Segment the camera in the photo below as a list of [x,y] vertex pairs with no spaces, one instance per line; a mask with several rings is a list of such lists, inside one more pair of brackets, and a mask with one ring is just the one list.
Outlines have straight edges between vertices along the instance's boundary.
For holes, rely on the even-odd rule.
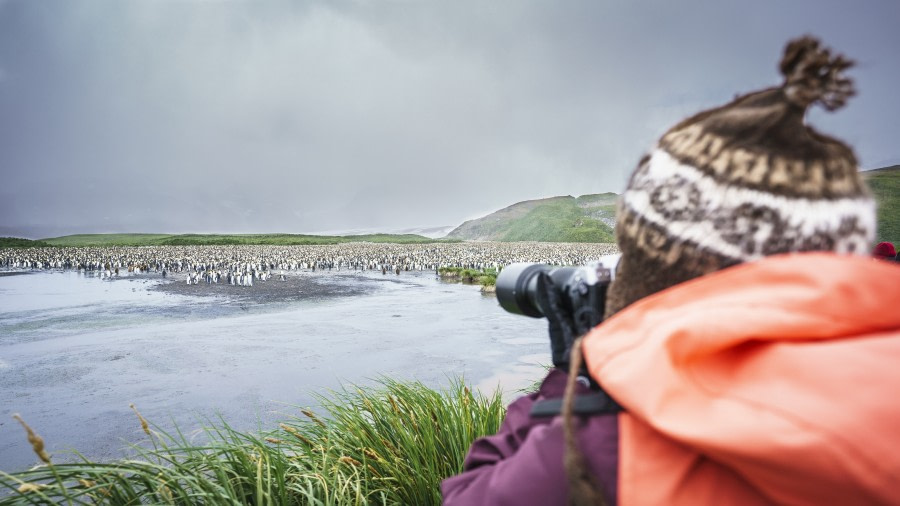
[[[537,318],[545,317],[562,309],[571,319],[577,334],[583,334],[602,321],[607,288],[612,278],[612,271],[599,261],[582,266],[574,267],[552,267],[545,264],[533,263],[516,263],[505,267],[498,276],[496,282],[496,294],[501,307],[511,313]],[[553,292],[541,294],[542,290]]]

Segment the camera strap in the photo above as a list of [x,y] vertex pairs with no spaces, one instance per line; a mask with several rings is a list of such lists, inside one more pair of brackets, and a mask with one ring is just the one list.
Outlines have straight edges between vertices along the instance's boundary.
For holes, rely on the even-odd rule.
[[[573,410],[574,414],[579,415],[590,415],[613,414],[623,411],[623,408],[605,392],[601,390],[599,391],[594,391],[589,394],[575,396]],[[563,398],[556,398],[552,399],[546,399],[536,402],[533,406],[530,413],[531,417],[550,417],[560,415],[562,411]]]

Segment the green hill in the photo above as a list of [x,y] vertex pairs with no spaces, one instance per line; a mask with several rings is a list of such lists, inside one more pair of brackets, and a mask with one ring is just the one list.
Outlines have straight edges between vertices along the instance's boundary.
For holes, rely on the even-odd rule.
[[618,196],[612,193],[585,195],[577,198],[570,196],[561,196],[521,202],[495,212],[479,219],[467,221],[449,233],[447,238],[490,241],[597,242],[614,242],[613,228],[615,220],[615,203]]
[[331,236],[288,234],[235,234],[231,235],[209,234],[184,234],[180,235],[162,234],[80,234],[44,239],[42,242],[52,246],[69,246],[73,247],[90,246],[141,246],[174,245],[184,246],[191,245],[310,245],[335,244],[353,242],[395,243],[422,243],[447,242],[412,234],[377,234],[342,236]]
[[[615,203],[618,195],[611,193],[585,195],[577,198],[570,196],[560,196],[520,202],[478,219],[467,221],[449,233],[446,237],[467,240],[502,241],[589,242],[614,242],[613,228],[615,224]],[[878,226],[876,242],[888,241],[900,246],[900,165],[862,172],[878,204],[877,218]]]
[[0,248],[13,248],[44,247],[51,246],[43,241],[38,241],[20,238],[10,237],[0,237]]
[[863,174],[878,204],[878,229],[876,242],[888,241],[900,246],[900,164],[889,167],[867,171]]

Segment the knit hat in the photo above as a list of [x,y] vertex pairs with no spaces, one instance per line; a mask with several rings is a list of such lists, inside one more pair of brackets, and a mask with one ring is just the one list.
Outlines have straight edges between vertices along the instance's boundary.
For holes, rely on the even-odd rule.
[[897,255],[894,245],[890,242],[882,242],[877,244],[873,252],[873,256],[884,259],[891,259]]
[[816,103],[831,111],[840,108],[854,92],[852,81],[841,74],[852,62],[823,48],[815,38],[805,37],[788,42],[780,67],[784,84],[738,97],[729,104],[700,113],[681,122],[664,134],[651,152],[641,159],[618,204],[616,234],[622,257],[607,297],[607,317],[642,297],[674,285],[732,265],[780,253],[810,251],[868,254],[875,233],[875,204],[859,174],[857,159],[850,147],[803,124],[807,107]]

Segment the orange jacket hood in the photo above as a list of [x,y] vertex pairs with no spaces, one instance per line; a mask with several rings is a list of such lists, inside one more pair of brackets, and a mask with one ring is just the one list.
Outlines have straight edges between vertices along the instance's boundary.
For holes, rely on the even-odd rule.
[[771,502],[791,504],[900,504],[900,296],[900,265],[868,258],[810,253],[785,255],[737,266],[684,283],[636,302],[587,334],[583,347],[590,374],[627,410],[621,417],[619,495],[621,504],[751,504]]

